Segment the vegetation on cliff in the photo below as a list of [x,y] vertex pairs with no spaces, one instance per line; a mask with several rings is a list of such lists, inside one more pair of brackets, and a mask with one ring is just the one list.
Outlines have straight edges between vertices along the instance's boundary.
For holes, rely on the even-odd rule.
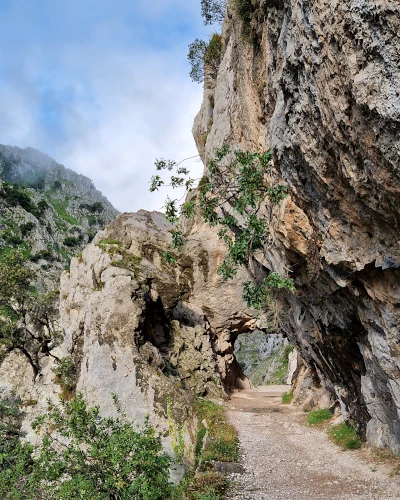
[[[294,290],[294,284],[291,278],[280,275],[276,272],[271,272],[266,276],[258,277],[251,263],[255,252],[269,243],[270,237],[268,227],[269,222],[265,216],[260,215],[260,210],[263,206],[271,219],[272,215],[270,207],[279,203],[289,195],[287,186],[279,183],[270,185],[266,182],[266,177],[271,167],[271,152],[252,153],[238,149],[231,151],[229,147],[224,146],[215,150],[215,158],[207,163],[205,176],[200,180],[197,190],[193,191],[194,179],[190,177],[190,172],[179,163],[169,160],[157,160],[155,163],[157,171],[175,171],[168,184],[174,188],[186,187],[185,200],[182,204],[178,199],[167,198],[165,209],[166,218],[175,225],[172,235],[171,251],[164,256],[167,261],[172,262],[176,259],[172,251],[182,251],[185,243],[182,221],[199,216],[211,227],[219,227],[218,237],[226,243],[227,255],[216,272],[226,281],[235,277],[239,266],[247,266],[253,273],[256,283],[250,282],[243,283],[243,298],[248,306],[260,310],[264,308],[273,290],[287,289]],[[165,184],[160,175],[152,176],[150,191],[155,191]]]

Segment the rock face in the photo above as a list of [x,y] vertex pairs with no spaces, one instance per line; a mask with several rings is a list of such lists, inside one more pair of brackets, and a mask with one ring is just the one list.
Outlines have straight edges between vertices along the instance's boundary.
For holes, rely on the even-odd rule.
[[[234,389],[251,387],[234,356],[232,339],[255,328],[255,321],[242,302],[240,286],[227,287],[217,275],[217,268],[226,253],[222,245],[201,227],[196,227],[195,236],[189,237],[183,253],[176,255],[177,263],[166,264],[161,255],[171,244],[171,226],[161,213],[141,211],[135,214],[122,214],[94,239],[78,257],[72,259],[70,269],[62,274],[60,288],[60,323],[64,332],[64,339],[61,345],[52,351],[53,356],[72,359],[75,369],[76,392],[81,392],[90,406],[98,405],[103,415],[114,415],[116,410],[113,400],[114,393],[129,419],[142,424],[147,414],[163,437],[164,448],[174,453],[174,435],[183,427],[188,457],[195,442],[195,420],[192,410],[194,394],[220,400]],[[48,396],[55,402],[60,391],[52,371],[53,359],[44,358],[39,378],[34,382],[27,362],[15,353],[5,359],[0,369],[1,386],[16,390],[27,406],[24,427],[29,440],[36,439],[29,426],[33,418],[44,412]],[[247,272],[243,269],[239,279],[247,279]]]
[[275,243],[264,250],[262,261],[266,270],[291,269],[297,290],[285,298],[290,311],[286,333],[315,377],[338,399],[345,419],[353,422],[369,444],[400,452],[400,306],[400,244],[399,240],[400,166],[400,6],[398,2],[364,0],[297,2],[293,1],[248,0],[241,2],[229,1],[223,29],[223,55],[217,79],[207,78],[203,105],[195,121],[194,133],[199,150],[205,162],[212,157],[215,149],[225,143],[251,151],[272,149],[274,157],[273,179],[288,184],[291,194],[276,211],[271,230]]
[[286,383],[288,377],[289,359],[290,352],[293,348],[288,343],[287,339],[280,333],[267,333],[257,330],[248,334],[239,335],[235,343],[235,355],[242,368],[244,373],[250,380],[253,386],[257,386],[271,384],[281,384]]

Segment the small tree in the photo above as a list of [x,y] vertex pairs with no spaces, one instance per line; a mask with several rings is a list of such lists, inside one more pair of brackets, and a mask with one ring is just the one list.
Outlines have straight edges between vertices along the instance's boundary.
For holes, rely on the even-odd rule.
[[[288,187],[282,184],[267,185],[266,176],[271,166],[271,152],[251,153],[239,150],[231,151],[227,145],[215,150],[215,157],[207,165],[207,175],[200,180],[196,194],[187,197],[181,205],[177,199],[167,199],[165,207],[166,218],[174,224],[171,249],[164,252],[164,261],[172,264],[176,259],[175,251],[182,251],[185,243],[181,222],[183,218],[193,218],[197,213],[211,227],[219,226],[218,236],[227,244],[228,253],[217,272],[225,280],[235,277],[239,266],[248,265],[255,251],[268,244],[270,239],[266,218],[260,215],[262,204],[267,214],[268,206],[264,203],[267,199],[270,205],[278,204],[288,196]],[[249,282],[244,283],[243,297],[249,307],[262,310],[272,290],[284,289],[295,290],[292,278],[280,276],[277,272],[272,272],[256,284]],[[175,170],[169,185],[175,188],[184,186],[187,194],[192,191],[195,180],[191,178],[189,170],[172,161],[158,160],[155,163],[157,170]],[[165,183],[158,174],[152,177],[150,191],[157,190]]]
[[204,40],[197,39],[189,45],[188,59],[191,66],[190,76],[194,82],[199,83],[204,82],[205,67],[210,77],[215,78],[217,77],[218,70],[220,65],[222,52],[222,39],[221,35],[214,33],[207,44]]
[[203,18],[205,25],[210,25],[216,23],[222,23],[224,19],[226,7],[226,0],[201,0],[201,14]]
[[2,257],[0,264],[0,363],[7,354],[17,350],[25,356],[33,369],[34,377],[38,374],[40,367],[40,355],[50,355],[51,345],[59,336],[55,321],[54,301],[58,293],[54,291],[47,293],[39,294],[34,287],[37,277],[37,273],[29,267],[20,251],[15,250]]

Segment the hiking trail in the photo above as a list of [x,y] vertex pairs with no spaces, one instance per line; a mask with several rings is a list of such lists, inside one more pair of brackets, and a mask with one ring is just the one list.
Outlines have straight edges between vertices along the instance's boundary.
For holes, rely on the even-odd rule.
[[368,448],[344,451],[329,440],[326,430],[327,424],[316,426],[309,426],[306,422],[306,414],[297,407],[280,403],[282,392],[290,390],[290,386],[264,386],[234,394],[227,404],[227,412],[229,419],[239,432],[241,457],[236,472],[232,472],[227,476],[235,483],[226,497],[231,500],[314,500],[318,499],[331,500],[387,500],[400,498],[400,480],[398,475],[391,475],[391,469],[387,463],[380,463],[376,454]]

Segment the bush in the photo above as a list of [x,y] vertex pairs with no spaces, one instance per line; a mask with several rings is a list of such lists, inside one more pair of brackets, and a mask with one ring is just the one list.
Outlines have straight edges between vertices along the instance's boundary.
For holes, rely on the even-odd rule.
[[331,427],[328,431],[329,436],[333,442],[341,447],[345,450],[348,449],[357,449],[361,447],[361,442],[357,435],[356,431],[353,427],[346,424],[347,423],[343,423]]
[[95,202],[92,204],[80,204],[80,208],[85,209],[92,213],[100,213],[105,210],[101,202]]
[[25,236],[35,228],[36,226],[34,223],[29,221],[29,222],[26,223],[21,225],[20,228],[22,236]]
[[20,206],[27,211],[36,215],[37,209],[34,203],[33,203],[29,194],[25,188],[20,186],[6,183],[4,183],[3,186],[5,200],[12,206]]
[[281,399],[283,404],[290,404],[292,402],[293,398],[293,391],[289,391],[291,392],[287,392],[283,393]]
[[32,447],[26,444],[22,444],[19,439],[22,437],[21,428],[22,420],[24,415],[20,410],[21,399],[13,394],[6,395],[3,390],[0,390],[0,495],[5,500],[32,500],[26,494],[25,486],[26,484],[26,476],[32,472]]
[[63,359],[56,360],[56,365],[52,369],[56,376],[55,382],[60,385],[62,389],[69,391],[73,391],[75,389],[76,381],[76,374],[75,367],[74,363],[72,359],[68,357],[61,358]]
[[66,237],[63,242],[65,246],[72,247],[76,246],[80,241],[81,240],[75,237]]
[[50,250],[42,250],[35,254],[30,255],[29,259],[33,262],[37,262],[42,259],[52,261],[54,261],[54,257]]
[[121,418],[104,418],[99,415],[98,408],[89,408],[83,400],[81,395],[69,402],[64,402],[59,405],[49,405],[47,413],[35,420],[32,426],[43,438],[42,444],[36,449],[20,443],[22,414],[19,409],[20,400],[14,396],[6,397],[0,393],[0,494],[4,500],[69,500],[73,499],[88,500],[132,500],[169,500],[172,495],[172,488],[169,482],[169,468],[172,460],[162,451],[160,440],[147,422],[141,427],[135,430],[130,423]]
[[[127,500],[165,500],[171,498],[172,490],[169,480],[170,457],[162,451],[161,443],[147,420],[141,428],[133,429],[131,423],[121,418],[102,418],[97,407],[89,408],[80,394],[74,399],[68,402],[62,402],[61,406],[49,405],[47,414],[37,419],[32,426],[44,435],[43,443],[35,466],[36,474],[39,484],[44,485],[47,497],[62,500],[77,498],[84,500],[108,500],[112,499]],[[60,446],[60,441],[53,437],[54,432],[63,437],[64,444]]]
[[314,425],[319,424],[323,422],[332,418],[332,414],[330,410],[325,408],[325,409],[314,410],[310,411],[307,415],[307,421],[309,425]]

